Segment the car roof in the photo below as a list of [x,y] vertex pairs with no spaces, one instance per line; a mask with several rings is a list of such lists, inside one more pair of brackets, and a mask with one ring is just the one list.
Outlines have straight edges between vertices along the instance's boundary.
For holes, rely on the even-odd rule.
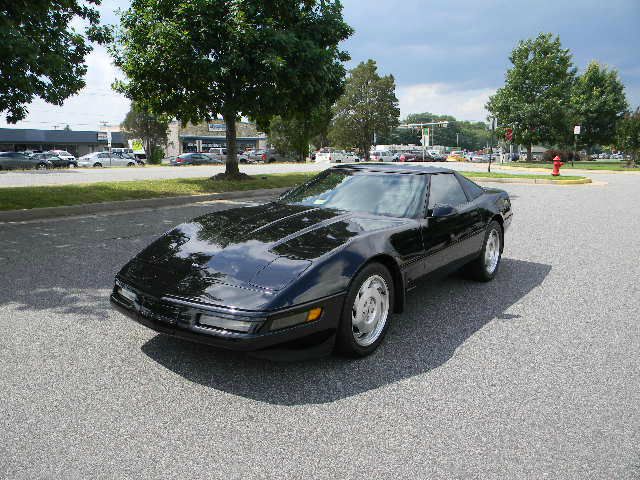
[[364,164],[360,163],[354,164],[343,164],[332,167],[334,169],[347,169],[351,170],[390,173],[421,174],[455,173],[454,170],[440,167],[421,165],[409,165],[401,163],[368,163]]

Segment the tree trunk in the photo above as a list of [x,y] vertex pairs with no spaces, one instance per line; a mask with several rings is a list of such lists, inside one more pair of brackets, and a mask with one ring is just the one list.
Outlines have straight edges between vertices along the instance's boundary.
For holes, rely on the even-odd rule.
[[236,147],[236,130],[235,113],[231,114],[226,114],[224,117],[226,128],[227,151],[226,160],[226,165],[225,176],[239,176],[239,170]]
[[362,147],[365,160],[367,163],[370,159],[370,145],[368,144],[363,144]]
[[533,145],[529,144],[527,146],[527,162],[532,162],[533,159],[532,154],[532,146]]

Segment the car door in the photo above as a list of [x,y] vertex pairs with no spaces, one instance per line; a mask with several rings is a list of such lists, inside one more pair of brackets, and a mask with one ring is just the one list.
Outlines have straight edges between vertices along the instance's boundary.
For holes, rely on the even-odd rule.
[[423,240],[426,254],[424,268],[426,274],[462,260],[474,254],[475,239],[472,238],[480,218],[480,212],[476,203],[470,201],[455,175],[451,173],[431,174],[428,193],[427,210],[427,216],[423,231]]

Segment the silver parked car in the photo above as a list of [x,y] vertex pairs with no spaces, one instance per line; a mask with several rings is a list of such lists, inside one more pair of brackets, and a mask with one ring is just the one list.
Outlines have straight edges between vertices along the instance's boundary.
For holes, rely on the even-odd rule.
[[83,167],[116,167],[127,166],[131,167],[136,165],[135,159],[130,158],[108,152],[93,152],[79,158],[77,162],[78,166]]

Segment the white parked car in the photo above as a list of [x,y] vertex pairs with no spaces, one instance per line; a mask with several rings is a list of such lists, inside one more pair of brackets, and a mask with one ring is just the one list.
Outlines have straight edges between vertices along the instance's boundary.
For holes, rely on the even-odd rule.
[[394,153],[390,151],[379,151],[377,150],[370,153],[370,160],[374,162],[393,162],[394,160]]
[[136,165],[135,159],[113,154],[109,152],[93,152],[79,158],[77,162],[78,166],[83,167],[116,167],[127,166],[131,167]]
[[64,160],[66,160],[70,162],[75,162],[76,160],[75,156],[68,152],[69,151],[59,150],[50,150],[46,152],[43,153],[54,155]]

